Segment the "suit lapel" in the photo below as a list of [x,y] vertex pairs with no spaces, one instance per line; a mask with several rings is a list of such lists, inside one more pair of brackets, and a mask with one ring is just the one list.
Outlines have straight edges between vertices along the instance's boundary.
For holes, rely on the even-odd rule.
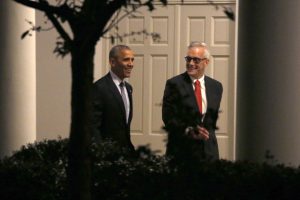
[[186,99],[187,101],[185,102],[188,102],[193,110],[195,111],[193,112],[196,112],[200,114],[199,109],[197,103],[196,96],[195,98],[194,90],[193,88],[191,79],[187,73],[186,71],[183,75],[185,85],[184,83],[184,86],[187,93],[187,97],[183,97],[188,99]]
[[126,121],[126,114],[124,105],[121,94],[120,93],[117,87],[113,81],[111,76],[109,72],[106,76],[107,83],[109,87],[109,88],[117,101],[121,111],[124,117],[125,123]]
[[211,94],[212,90],[212,86],[210,81],[208,77],[206,75],[204,80],[205,80],[206,95],[207,103],[207,110],[209,110],[209,109],[212,104],[211,105],[212,101],[211,103],[212,97],[212,92]]

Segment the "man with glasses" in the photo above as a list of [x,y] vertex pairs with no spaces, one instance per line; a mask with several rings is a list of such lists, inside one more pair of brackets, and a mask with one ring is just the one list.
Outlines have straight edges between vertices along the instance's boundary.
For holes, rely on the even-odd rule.
[[223,89],[221,83],[209,77],[204,74],[206,68],[209,63],[209,52],[205,43],[193,42],[188,47],[186,57],[185,55],[186,67],[186,72],[183,73],[168,80],[166,83],[163,100],[162,115],[168,135],[168,140],[166,154],[182,161],[190,160],[192,161],[211,160],[215,160],[219,158],[218,146],[215,131],[217,129],[216,125]]

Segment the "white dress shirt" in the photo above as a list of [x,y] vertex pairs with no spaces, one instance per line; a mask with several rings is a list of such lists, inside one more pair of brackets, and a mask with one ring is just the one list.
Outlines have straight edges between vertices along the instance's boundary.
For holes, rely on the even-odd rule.
[[[207,110],[207,103],[206,92],[205,83],[204,76],[205,78],[204,74],[202,77],[198,79],[200,83],[201,89],[202,105],[202,114],[205,114]],[[197,79],[196,79],[192,77],[190,77],[192,81],[192,85],[194,90],[195,90],[195,88],[194,84]]]
[[[110,70],[110,74],[112,78],[113,81],[118,89],[118,90],[120,93],[121,95],[121,91],[120,84],[122,82],[124,83],[124,87],[125,95],[127,102],[127,108],[129,108],[129,111],[130,111],[131,107],[130,109],[130,105],[129,98],[127,88],[125,86],[125,81],[123,81],[114,73]],[[126,112],[126,119],[128,122],[129,112],[127,114]]]

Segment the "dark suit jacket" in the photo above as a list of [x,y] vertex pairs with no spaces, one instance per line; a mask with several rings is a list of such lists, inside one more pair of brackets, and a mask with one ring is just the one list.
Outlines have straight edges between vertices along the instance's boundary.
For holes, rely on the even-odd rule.
[[92,131],[97,141],[101,141],[106,139],[110,139],[116,142],[120,147],[124,147],[130,151],[134,151],[134,147],[131,141],[130,136],[130,125],[132,118],[132,86],[126,82],[125,85],[128,93],[130,104],[130,111],[129,116],[128,123],[126,123],[126,118],[125,109],[121,95],[117,87],[113,81],[109,72],[108,74],[103,77],[94,83],[93,100],[93,109]]
[[[166,83],[163,100],[162,114],[166,129],[168,133],[168,141],[166,154],[174,156],[182,157],[183,159],[188,158],[201,160],[206,159],[213,159],[214,160],[219,158],[218,146],[215,131],[223,89],[221,83],[205,75],[205,82],[207,102],[207,111],[202,121],[202,114],[200,114],[195,97],[191,79],[186,72],[168,80]],[[209,139],[206,141],[193,139],[186,134],[185,131],[187,127],[195,127],[198,125],[204,126],[209,132]]]

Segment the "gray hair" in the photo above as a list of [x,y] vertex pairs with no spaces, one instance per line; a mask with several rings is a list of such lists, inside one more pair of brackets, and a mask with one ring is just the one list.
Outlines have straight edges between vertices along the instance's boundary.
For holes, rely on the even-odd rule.
[[116,58],[121,51],[124,50],[131,50],[129,46],[123,45],[117,45],[113,47],[112,47],[109,53],[109,59],[114,58]]
[[188,49],[196,47],[204,48],[204,58],[209,59],[210,55],[210,53],[207,47],[207,44],[203,42],[193,41],[192,41],[188,47]]

